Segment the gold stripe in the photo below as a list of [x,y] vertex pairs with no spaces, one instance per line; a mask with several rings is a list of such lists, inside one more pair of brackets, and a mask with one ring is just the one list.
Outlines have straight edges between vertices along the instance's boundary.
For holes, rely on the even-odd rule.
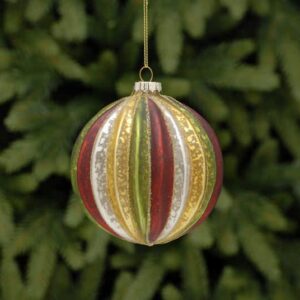
[[130,147],[131,136],[132,132],[133,120],[136,108],[136,96],[131,96],[127,101],[116,120],[111,135],[111,140],[108,147],[107,168],[108,175],[107,178],[108,193],[112,204],[113,209],[121,225],[128,234],[138,243],[143,243],[143,239],[136,220],[132,202],[130,198],[129,189],[129,169]]
[[157,241],[157,243],[166,243],[179,237],[186,233],[199,219],[205,210],[209,202],[213,189],[215,181],[215,159],[212,145],[204,129],[198,125],[198,121],[188,112],[186,108],[179,103],[162,96],[157,99],[170,110],[182,130],[183,137],[186,142],[187,148],[190,154],[191,160],[191,178],[189,195],[183,212],[177,223],[169,236],[164,239]]

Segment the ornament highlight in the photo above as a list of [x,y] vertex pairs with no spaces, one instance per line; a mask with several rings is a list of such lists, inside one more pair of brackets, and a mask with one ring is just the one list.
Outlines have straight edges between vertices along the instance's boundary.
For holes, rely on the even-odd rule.
[[141,82],[136,83],[132,95],[115,102],[101,110],[83,129],[74,147],[72,158],[72,185],[81,198],[88,213],[95,222],[108,232],[122,239],[139,244],[150,245],[167,243],[180,237],[205,220],[215,205],[221,189],[223,176],[221,149],[215,134],[207,122],[196,112],[172,98],[160,94],[162,84],[155,82]]

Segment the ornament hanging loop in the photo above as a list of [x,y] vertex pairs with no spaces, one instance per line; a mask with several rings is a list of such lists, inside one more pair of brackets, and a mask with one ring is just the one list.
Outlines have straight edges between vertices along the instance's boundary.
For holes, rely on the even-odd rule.
[[[149,6],[148,0],[144,0],[143,2],[144,14],[144,66],[140,69],[139,74],[140,80],[144,82],[146,81],[150,81],[150,83],[153,79],[153,71],[151,67],[149,65],[149,25],[148,16],[149,15],[148,10],[148,4]],[[143,73],[148,70],[150,73],[150,79],[148,80],[144,80],[144,78]]]
[[[153,69],[152,71],[151,67],[147,66],[144,66],[140,69],[139,74],[140,80],[144,82],[145,81],[150,81],[150,83],[153,79]],[[150,78],[149,80],[145,80],[143,74],[143,73],[148,70],[150,73]]]

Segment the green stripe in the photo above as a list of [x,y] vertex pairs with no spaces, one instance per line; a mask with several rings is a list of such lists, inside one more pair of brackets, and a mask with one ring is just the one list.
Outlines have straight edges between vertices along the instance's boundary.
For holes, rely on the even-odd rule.
[[146,99],[142,96],[138,101],[132,131],[132,136],[130,154],[130,164],[129,168],[130,176],[130,195],[133,200],[134,207],[139,227],[144,237],[148,238],[148,212],[150,193],[150,170],[149,129],[149,125]]

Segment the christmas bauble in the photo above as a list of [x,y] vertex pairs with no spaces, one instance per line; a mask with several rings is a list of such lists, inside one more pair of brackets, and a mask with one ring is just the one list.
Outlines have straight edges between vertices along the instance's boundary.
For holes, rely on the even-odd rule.
[[113,103],[99,112],[85,127],[77,140],[72,157],[72,180],[74,188],[80,196],[88,213],[94,221],[105,230],[117,237],[135,243],[150,245],[166,243],[183,235],[206,218],[216,203],[222,184],[222,156],[217,138],[212,129],[202,117],[191,109],[172,98],[160,94],[161,84],[154,82],[136,82],[133,94]]

